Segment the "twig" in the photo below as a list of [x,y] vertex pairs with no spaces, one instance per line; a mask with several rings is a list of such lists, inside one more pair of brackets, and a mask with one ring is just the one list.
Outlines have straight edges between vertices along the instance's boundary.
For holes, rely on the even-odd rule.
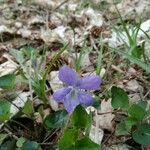
[[124,71],[122,70],[118,67],[114,65],[111,65],[112,69],[115,69],[113,70],[120,72],[118,73],[123,73],[124,75]]
[[44,143],[54,135],[59,129],[57,129],[52,133],[51,133],[44,139],[43,143]]
[[148,92],[144,95],[144,99],[150,94],[150,90],[148,90]]
[[4,127],[4,132],[5,130],[8,134],[9,135],[13,137],[14,139],[18,140],[18,137],[12,133],[9,129],[5,128]]
[[105,143],[109,140],[114,133],[116,131],[113,131],[104,141],[102,144],[102,148],[103,147]]
[[118,113],[123,111],[120,110],[114,110],[116,111],[105,112],[101,113],[97,113],[98,115],[102,115],[112,113]]
[[8,120],[15,123],[27,130],[30,131],[32,130],[29,129],[24,125],[19,122],[12,119],[10,120]]
[[54,143],[37,143],[44,146],[49,145],[54,145]]
[[3,98],[5,99],[10,103],[16,107],[20,112],[21,110],[21,108],[19,107],[6,97]]
[[33,100],[32,87],[32,78],[31,80],[32,72],[32,54],[31,52],[31,57],[29,69],[29,84],[30,98],[32,102]]
[[58,9],[70,0],[66,0],[64,1],[53,9],[52,11],[56,11]]

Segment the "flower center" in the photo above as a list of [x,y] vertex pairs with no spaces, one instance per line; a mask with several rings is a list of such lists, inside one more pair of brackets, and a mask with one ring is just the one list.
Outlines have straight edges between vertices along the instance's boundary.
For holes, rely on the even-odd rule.
[[68,94],[70,94],[70,96],[74,99],[76,99],[78,95],[78,88],[70,86],[71,90]]
[[71,97],[75,97],[77,94],[75,89],[72,89],[71,92]]

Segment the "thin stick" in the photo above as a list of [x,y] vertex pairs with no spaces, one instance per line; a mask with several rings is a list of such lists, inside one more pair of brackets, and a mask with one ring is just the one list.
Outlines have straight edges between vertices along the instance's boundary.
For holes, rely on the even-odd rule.
[[32,51],[31,53],[31,57],[29,69],[29,84],[30,98],[32,102],[33,100],[32,87],[32,81],[31,77],[32,73]]
[[44,146],[48,145],[52,145],[53,147],[54,143],[37,143]]
[[5,128],[4,127],[4,131],[8,133],[8,135],[12,136],[14,139],[18,140],[18,137],[12,133],[9,129]]
[[64,1],[53,9],[53,11],[55,11],[61,7],[62,6],[70,0],[66,0]]
[[101,113],[96,113],[99,115],[103,115],[111,113],[118,113],[123,111],[120,110],[115,110],[117,111],[113,111]]

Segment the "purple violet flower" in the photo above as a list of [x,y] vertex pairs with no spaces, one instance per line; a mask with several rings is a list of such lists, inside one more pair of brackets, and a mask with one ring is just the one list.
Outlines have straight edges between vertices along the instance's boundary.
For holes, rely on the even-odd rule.
[[78,79],[76,72],[72,69],[65,65],[64,66],[60,68],[59,73],[59,78],[64,84],[65,82],[66,87],[60,89],[54,92],[53,97],[55,101],[59,102],[63,102],[65,107],[68,112],[73,112],[76,106],[80,104],[84,106],[88,106],[92,105],[93,101],[93,100],[92,96],[88,94],[85,90],[96,90],[100,87],[101,81],[102,81],[100,77],[95,75],[91,75],[89,76],[83,77],[80,79]]

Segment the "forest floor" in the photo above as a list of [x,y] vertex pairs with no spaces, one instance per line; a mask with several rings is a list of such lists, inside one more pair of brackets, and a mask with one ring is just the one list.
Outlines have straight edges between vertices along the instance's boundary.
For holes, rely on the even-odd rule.
[[[46,131],[39,127],[38,132],[39,132],[36,140],[34,133],[30,133],[34,127],[33,119],[29,119],[30,104],[26,108],[22,110],[30,97],[34,101],[33,105],[35,109],[34,117],[38,125],[42,124],[42,118],[50,114],[63,108],[62,104],[58,104],[53,100],[52,93],[63,85],[58,78],[58,71],[61,66],[65,64],[76,69],[81,76],[92,74],[99,74],[102,78],[102,84],[100,90],[96,94],[98,97],[98,103],[101,107],[97,109],[93,107],[87,108],[87,111],[91,111],[93,115],[93,122],[90,137],[96,144],[101,144],[104,150],[148,150],[148,147],[142,146],[134,142],[131,136],[128,134],[124,136],[115,136],[116,123],[117,125],[127,113],[114,110],[111,104],[110,90],[114,85],[125,90],[130,100],[130,103],[137,103],[141,100],[145,100],[150,106],[150,14],[150,0],[114,0],[114,2],[111,0],[49,0],[0,0],[0,77],[5,75],[14,73],[16,76],[16,86],[10,90],[6,90],[0,89],[0,100],[5,99],[11,103],[10,109],[11,119],[7,121],[3,122],[0,117],[1,124],[0,131],[0,150],[4,149],[11,150],[16,146],[15,142],[1,135],[8,134],[16,140],[21,137],[35,141],[39,143],[43,149],[56,149],[54,148],[49,148],[49,144],[57,142],[61,131],[58,128]],[[40,110],[41,102],[39,96],[32,88],[30,84],[32,73],[37,73],[39,79],[43,73],[49,66],[51,66],[46,79],[46,96],[49,100],[48,105]],[[125,29],[127,29],[129,33],[134,40],[136,48],[143,48],[142,51],[132,51],[133,46]],[[55,56],[65,47],[65,49],[59,58],[55,60]],[[30,58],[34,68],[31,68],[29,56],[32,49],[34,54]],[[139,27],[142,29],[137,31],[137,36],[132,32]],[[29,79],[29,83],[24,80],[22,76]],[[40,111],[44,112],[41,118]],[[0,108],[0,116],[2,113],[1,106]],[[20,110],[25,114],[20,115]],[[81,59],[76,63],[77,58]],[[9,149],[6,145],[10,145]]]

